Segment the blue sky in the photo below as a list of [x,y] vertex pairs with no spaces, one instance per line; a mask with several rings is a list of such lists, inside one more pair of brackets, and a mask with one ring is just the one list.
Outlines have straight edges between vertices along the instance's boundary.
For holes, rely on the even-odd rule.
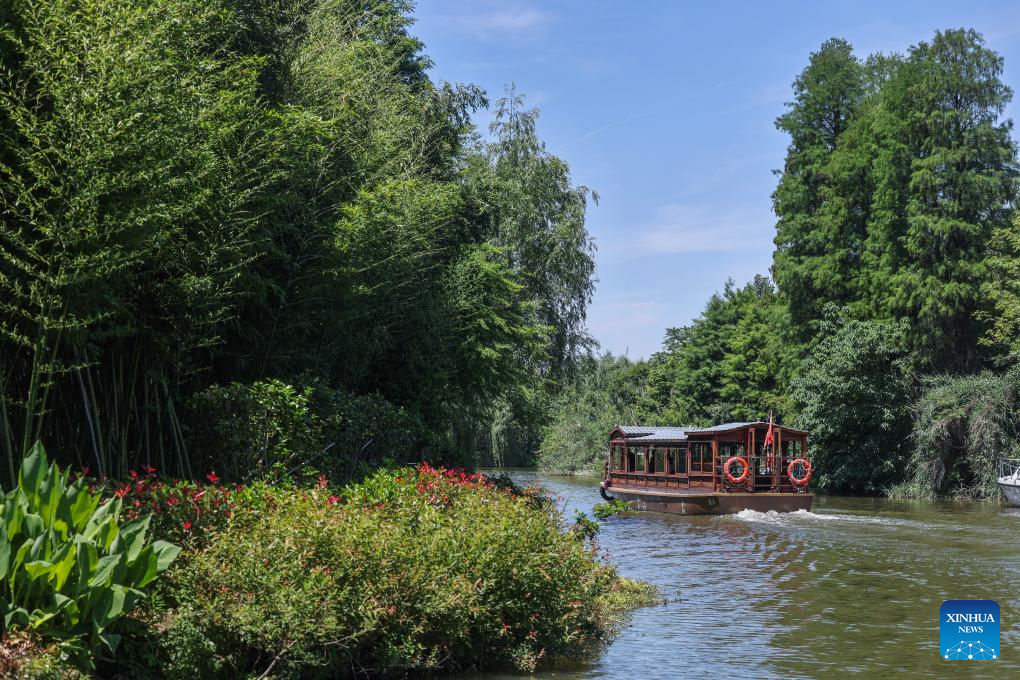
[[[774,224],[770,198],[788,141],[773,125],[790,97],[790,83],[825,39],[836,36],[850,40],[860,57],[872,52],[902,52],[942,28],[976,28],[1005,59],[1004,81],[1020,91],[1020,2],[693,2],[526,0],[419,0],[414,33],[425,42],[435,79],[481,85],[493,100],[512,81],[542,113],[538,128],[549,150],[569,162],[574,181],[599,191],[601,203],[588,211],[588,227],[598,242],[596,291],[587,324],[604,349],[633,358],[647,357],[659,349],[665,328],[687,324],[700,313],[708,297],[731,277],[740,285],[770,267]],[[1006,115],[1015,119],[1020,108],[1014,102]],[[479,128],[487,127],[489,115],[478,115]]]

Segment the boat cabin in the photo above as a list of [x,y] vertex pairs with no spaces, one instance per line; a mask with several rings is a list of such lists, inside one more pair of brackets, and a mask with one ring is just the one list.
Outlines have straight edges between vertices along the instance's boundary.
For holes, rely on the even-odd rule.
[[[788,467],[793,460],[807,458],[807,432],[783,426],[772,425],[774,445],[765,446],[769,422],[732,422],[708,427],[669,427],[630,425],[617,426],[611,431],[608,461],[605,467],[605,486],[692,493],[804,493],[807,479],[798,485],[789,478]],[[741,471],[744,460],[750,468],[739,482],[733,481],[741,475],[725,474],[724,467],[729,458],[742,458],[741,465],[731,466]]]

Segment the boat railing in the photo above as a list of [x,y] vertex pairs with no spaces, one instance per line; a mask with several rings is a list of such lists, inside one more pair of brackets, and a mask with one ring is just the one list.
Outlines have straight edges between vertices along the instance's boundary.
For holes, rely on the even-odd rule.
[[997,476],[1000,479],[1006,478],[1015,479],[1020,479],[1020,458],[999,458],[997,462],[998,471]]

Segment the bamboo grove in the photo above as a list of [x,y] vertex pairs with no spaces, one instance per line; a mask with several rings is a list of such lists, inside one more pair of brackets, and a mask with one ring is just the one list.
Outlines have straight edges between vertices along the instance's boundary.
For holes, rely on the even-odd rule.
[[35,441],[102,476],[118,476],[143,463],[184,478],[205,472],[191,468],[201,394],[212,386],[278,379],[297,386],[316,383],[345,394],[381,400],[421,424],[412,447],[446,457],[490,435],[496,420],[527,435],[538,406],[589,343],[583,319],[593,286],[594,246],[583,224],[590,191],[572,184],[566,164],[546,151],[536,132],[536,115],[511,88],[496,104],[491,134],[483,139],[469,121],[488,98],[477,86],[432,82],[423,46],[411,33],[410,3],[366,0],[5,0],[0,7],[0,446],[7,463],[2,473],[12,482],[18,459]]

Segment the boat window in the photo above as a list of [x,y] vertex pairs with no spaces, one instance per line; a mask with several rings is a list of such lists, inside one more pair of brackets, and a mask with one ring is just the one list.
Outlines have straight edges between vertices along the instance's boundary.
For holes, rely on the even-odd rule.
[[682,449],[666,449],[667,474],[682,474],[686,473],[686,450]]
[[645,453],[643,449],[639,449],[634,452],[634,467],[632,471],[637,472],[645,472],[646,468],[645,463]]
[[666,472],[665,461],[665,452],[662,448],[654,450],[654,472],[661,474]]
[[612,469],[619,470],[624,470],[623,447],[617,446],[612,448],[612,464],[611,462]]
[[704,442],[690,444],[691,454],[691,464],[690,466],[691,472],[711,472],[712,460],[712,454],[711,443]]

